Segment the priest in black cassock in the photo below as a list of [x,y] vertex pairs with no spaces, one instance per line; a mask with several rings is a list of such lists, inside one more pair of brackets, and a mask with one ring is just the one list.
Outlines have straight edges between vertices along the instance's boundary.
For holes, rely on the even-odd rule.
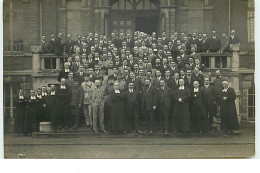
[[193,131],[202,133],[203,132],[207,132],[209,129],[209,124],[206,112],[206,95],[205,91],[201,90],[199,87],[199,83],[198,81],[194,81],[193,84],[194,89],[191,92],[191,99],[190,101],[191,111],[192,129]]
[[27,135],[31,135],[32,132],[36,132],[39,131],[39,123],[40,115],[39,106],[40,102],[38,98],[36,97],[35,90],[33,89],[30,90],[30,95],[31,95],[27,102],[28,104],[28,108],[25,120],[25,134]]
[[71,93],[69,88],[67,87],[66,86],[65,78],[63,78],[62,77],[60,86],[58,87],[57,88],[55,92],[56,98],[54,109],[51,117],[51,121],[53,126],[55,130],[59,129],[63,128],[61,127],[67,128],[68,124],[68,121],[70,113],[70,97]]
[[24,92],[22,88],[21,90],[20,88],[17,100],[15,102],[15,107],[16,107],[14,111],[14,133],[18,135],[23,135],[24,133],[25,118],[27,109],[26,101],[24,96]]
[[127,115],[125,111],[125,94],[121,91],[119,89],[119,84],[120,83],[116,82],[114,84],[114,90],[110,95],[111,106],[110,111],[109,130],[109,131],[113,133],[122,132],[126,133],[129,128],[128,126]]
[[236,94],[233,88],[229,87],[229,85],[228,81],[223,81],[222,84],[224,89],[223,90],[221,94],[220,112],[221,122],[221,130],[225,133],[234,133],[234,131],[240,130],[240,126],[238,120],[235,102],[236,98]]
[[173,93],[174,103],[175,101],[174,109],[172,117],[171,124],[172,129],[175,133],[177,131],[184,132],[190,132],[191,130],[191,123],[190,116],[189,101],[191,96],[190,91],[190,90],[188,87],[184,86],[184,80],[180,78],[179,83],[180,87],[174,91],[176,92]]

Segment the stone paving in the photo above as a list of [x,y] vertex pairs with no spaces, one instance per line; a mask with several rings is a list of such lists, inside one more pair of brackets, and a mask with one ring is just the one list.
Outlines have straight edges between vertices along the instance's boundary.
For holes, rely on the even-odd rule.
[[224,158],[242,158],[254,156],[255,150],[254,124],[242,125],[242,135],[232,135],[224,136],[220,134],[218,135],[210,135],[212,134],[205,135],[195,134],[170,136],[158,135],[147,137],[140,137],[142,136],[135,137],[127,135],[113,136],[115,135],[97,136],[93,135],[89,136],[83,136],[71,138],[45,138],[19,137],[9,134],[5,134],[5,158],[54,158],[58,159],[63,158],[73,159],[88,158]]

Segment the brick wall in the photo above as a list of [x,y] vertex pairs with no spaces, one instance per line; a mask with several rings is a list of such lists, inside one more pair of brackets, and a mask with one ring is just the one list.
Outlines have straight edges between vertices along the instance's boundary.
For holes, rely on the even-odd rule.
[[248,43],[248,38],[247,19],[247,13],[248,1],[238,0],[232,0],[231,9],[231,29],[235,29],[236,30],[236,34],[239,36],[241,44],[241,49],[246,49],[250,48],[250,45]]
[[57,24],[56,11],[57,5],[56,7],[57,1],[53,0],[42,0],[42,5],[43,19],[42,23],[43,35],[47,36],[46,37],[46,40],[49,40],[50,38],[50,33],[54,33],[57,34],[56,32]]
[[40,29],[39,10],[39,1],[37,0],[29,0],[28,3],[24,3],[23,5],[24,25],[24,38],[23,38],[25,46],[25,50],[26,52],[30,52],[30,46],[38,44],[40,37],[40,32],[39,34]]

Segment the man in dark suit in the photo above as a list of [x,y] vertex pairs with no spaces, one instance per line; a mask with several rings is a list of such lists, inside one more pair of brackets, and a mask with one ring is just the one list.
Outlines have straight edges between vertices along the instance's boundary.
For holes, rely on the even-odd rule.
[[162,79],[161,72],[162,71],[157,70],[156,73],[156,78],[153,79],[152,83],[155,88],[158,89],[160,88],[160,80]]
[[151,81],[148,77],[145,81],[145,85],[143,90],[142,105],[142,109],[145,115],[145,120],[146,120],[148,124],[149,132],[151,134],[153,133],[154,119],[154,112],[156,109],[158,102],[158,93],[156,88],[151,85]]
[[171,107],[171,89],[166,86],[165,79],[161,79],[160,82],[160,87],[158,91],[159,99],[159,105],[160,119],[161,129],[163,129],[159,132],[164,132],[165,135],[169,134],[168,133],[169,119]]
[[74,42],[71,37],[71,35],[68,35],[67,37],[67,41],[65,43],[65,52],[69,55],[71,56],[74,52]]
[[203,91],[206,95],[206,112],[208,116],[209,122],[212,127],[213,124],[213,116],[217,115],[216,114],[216,93],[214,87],[215,86],[210,85],[209,82],[209,78],[205,78],[204,80],[204,84],[205,85],[201,86],[201,91]]
[[41,53],[42,53],[44,54],[49,53],[49,48],[48,44],[45,39],[45,36],[43,35],[39,44],[41,47]]
[[69,68],[70,66],[68,62],[65,62],[64,65],[64,69],[62,69],[59,73],[57,80],[60,82],[61,78],[69,79],[68,78],[69,72],[70,72]]
[[174,80],[172,76],[170,76],[170,70],[168,69],[166,69],[165,74],[165,82],[167,87],[171,89],[172,89]]
[[95,76],[94,73],[94,69],[93,68],[89,68],[88,72],[89,74],[89,78],[90,76],[89,80],[94,83],[97,78],[96,74]]
[[172,88],[173,91],[177,89],[179,86],[179,78],[180,80],[179,73],[177,72],[175,72],[173,77]]
[[78,71],[80,64],[81,66],[80,57],[78,56],[79,55],[75,56],[75,62],[72,64],[71,69],[73,73],[76,73]]
[[126,82],[127,85],[129,85],[129,83],[133,83],[134,87],[135,90],[139,92],[141,90],[142,84],[140,80],[140,79],[137,78],[134,72],[130,72],[130,78],[128,78],[128,80]]
[[48,43],[49,51],[49,53],[54,54],[54,47],[55,35],[56,34],[52,33],[50,35],[51,38]]
[[240,42],[239,37],[235,34],[235,30],[231,30],[230,43],[231,44],[240,44]]
[[81,65],[80,64],[78,72],[75,73],[75,78],[77,78],[79,82],[79,85],[81,85],[81,83],[85,81],[84,79],[84,75],[85,77],[86,73],[84,73],[84,67],[85,66]]
[[64,48],[62,43],[61,42],[62,33],[59,33],[57,37],[54,41],[54,54],[57,56],[61,56],[63,53]]
[[140,131],[139,124],[139,120],[138,111],[139,107],[138,102],[140,96],[138,91],[134,89],[134,84],[133,82],[129,82],[128,85],[128,89],[125,93],[126,97],[126,105],[127,113],[129,121],[130,129],[131,130],[134,132],[137,132],[141,134],[144,132]]
[[187,69],[186,73],[186,77],[185,75],[184,80],[185,84],[184,85],[191,90],[193,90],[193,86],[194,78],[192,74],[192,70],[191,69]]
[[218,52],[220,50],[221,46],[221,42],[219,38],[219,37],[216,36],[216,31],[212,31],[212,35],[209,40],[209,51],[212,52]]

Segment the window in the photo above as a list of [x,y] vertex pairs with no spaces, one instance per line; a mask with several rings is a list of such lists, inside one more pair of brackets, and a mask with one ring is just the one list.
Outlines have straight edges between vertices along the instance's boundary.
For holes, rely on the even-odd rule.
[[254,83],[248,90],[248,119],[255,119],[255,88]]
[[22,1],[15,1],[5,0],[3,3],[4,8],[3,9],[3,20],[4,24],[3,25],[3,35],[4,51],[23,51],[24,49],[23,38],[24,34],[24,30],[23,11],[23,5]]
[[114,10],[156,10],[158,5],[159,1],[151,0],[112,0],[111,3],[111,9]]
[[255,23],[254,24],[255,19],[254,4],[254,0],[249,0],[248,3],[248,13],[247,17],[248,33],[248,42],[250,43],[254,43],[255,41],[254,35],[254,31]]

